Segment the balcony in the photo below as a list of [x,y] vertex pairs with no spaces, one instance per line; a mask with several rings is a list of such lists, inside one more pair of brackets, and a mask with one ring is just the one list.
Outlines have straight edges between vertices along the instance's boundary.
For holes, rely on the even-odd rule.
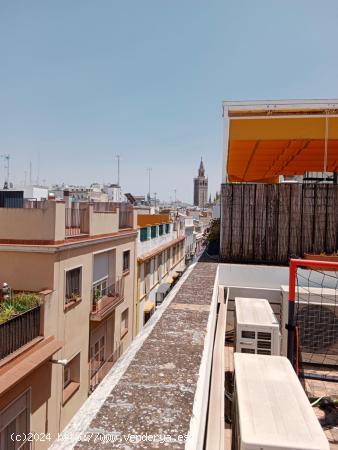
[[134,217],[133,210],[133,206],[128,203],[124,202],[116,203],[118,202],[104,202],[98,203],[98,202],[93,204],[94,206],[94,212],[118,212],[119,216],[118,227],[120,229],[133,228],[133,221]]
[[65,208],[65,237],[78,236],[88,234],[89,224],[88,225],[89,219],[89,213],[88,209],[72,208]]
[[0,360],[6,357],[32,341],[42,335],[41,328],[42,298],[39,294],[31,293],[21,293],[19,294],[14,294],[11,299],[5,300],[0,304]]
[[92,296],[92,311],[90,317],[91,321],[101,321],[105,319],[119,304],[123,302],[124,298],[124,277],[118,279],[112,284],[104,288],[98,287],[93,287]]
[[122,229],[133,228],[133,209],[131,205],[125,203],[103,202],[95,202],[93,203],[75,203],[71,208],[65,208],[65,233],[66,237],[73,237],[85,235],[94,236],[92,235],[108,234],[113,232],[117,232]]
[[134,226],[134,222],[133,224],[134,219],[134,215],[133,208],[132,206],[126,203],[120,203],[119,210],[119,229],[133,228]]

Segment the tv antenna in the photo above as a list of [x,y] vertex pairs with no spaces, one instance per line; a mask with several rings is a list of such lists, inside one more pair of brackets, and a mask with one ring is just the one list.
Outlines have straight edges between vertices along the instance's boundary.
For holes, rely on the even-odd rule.
[[9,172],[10,164],[10,155],[8,154],[2,154],[0,157],[2,157],[4,161],[4,167],[5,179],[5,183],[8,187],[9,183],[9,179],[10,171]]

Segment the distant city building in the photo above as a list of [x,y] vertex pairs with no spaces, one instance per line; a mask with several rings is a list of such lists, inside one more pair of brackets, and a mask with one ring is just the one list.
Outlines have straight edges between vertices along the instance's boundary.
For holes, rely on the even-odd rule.
[[184,228],[184,221],[177,215],[165,214],[138,214],[137,219],[138,230],[137,249],[137,285],[136,310],[136,333],[138,334],[154,312],[156,307],[161,304],[165,296],[185,268],[185,256],[184,243],[185,239]]
[[102,186],[98,183],[94,183],[89,187],[84,186],[62,185],[55,185],[48,191],[53,194],[54,194],[56,199],[64,200],[64,193],[65,191],[71,202],[107,202],[109,199],[109,193],[105,192]]
[[24,198],[27,199],[33,199],[39,201],[43,200],[47,200],[49,192],[47,187],[38,185],[26,185],[21,188],[24,192]]
[[107,185],[104,185],[103,190],[108,196],[108,200],[111,201],[119,203],[122,202],[122,193],[121,188],[119,185],[115,184],[111,184]]
[[208,202],[208,179],[205,175],[205,170],[203,162],[201,157],[201,160],[198,172],[198,177],[194,179],[194,206],[198,206],[202,208],[206,207],[206,206]]

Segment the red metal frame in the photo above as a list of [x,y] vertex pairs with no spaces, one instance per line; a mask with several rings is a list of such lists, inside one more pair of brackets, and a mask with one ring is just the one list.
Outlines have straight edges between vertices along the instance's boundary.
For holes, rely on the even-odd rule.
[[338,263],[334,262],[314,260],[304,259],[290,259],[289,283],[289,301],[294,303],[296,296],[296,271],[299,266],[305,266],[311,268],[334,269],[338,269]]
[[338,272],[338,263],[336,262],[314,260],[304,259],[290,259],[289,282],[289,304],[288,319],[288,323],[286,327],[288,330],[288,348],[287,352],[290,362],[297,368],[297,359],[295,362],[294,353],[294,336],[295,328],[294,317],[294,313],[296,294],[296,276],[297,268],[300,267],[327,269],[336,269]]

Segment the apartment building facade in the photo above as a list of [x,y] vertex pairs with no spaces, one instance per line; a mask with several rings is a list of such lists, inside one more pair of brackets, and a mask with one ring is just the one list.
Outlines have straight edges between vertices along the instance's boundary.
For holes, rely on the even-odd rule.
[[136,334],[138,334],[155,310],[156,306],[156,292],[163,283],[170,285],[174,283],[179,271],[183,270],[185,266],[185,246],[184,220],[177,215],[173,217],[169,214],[139,214],[137,217],[138,233],[137,244],[137,287],[136,310]]
[[[47,201],[36,204],[36,208],[0,208],[0,283],[7,282],[13,292],[39,293],[42,302],[26,314],[34,315],[23,328],[12,322],[25,320],[19,315],[0,324],[0,337],[11,335],[17,342],[14,347],[6,341],[2,342],[9,350],[0,360],[0,424],[1,448],[10,448],[12,432],[18,435],[29,432],[43,433],[48,436],[34,443],[34,448],[38,450],[47,448],[80,407],[117,359],[128,347],[133,337],[135,282],[135,265],[137,231],[133,211],[127,208],[122,211],[109,204],[79,204],[67,209],[64,202]],[[15,448],[24,448],[21,441]],[[26,330],[36,330],[34,335]]]

